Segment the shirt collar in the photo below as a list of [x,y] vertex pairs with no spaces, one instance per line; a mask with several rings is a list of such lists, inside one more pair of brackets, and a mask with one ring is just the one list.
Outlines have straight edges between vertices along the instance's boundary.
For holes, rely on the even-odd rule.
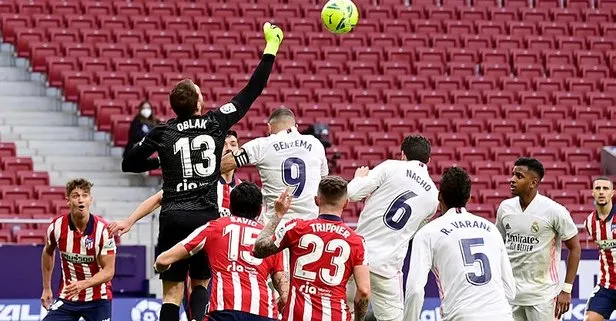
[[298,131],[296,126],[293,126],[287,129],[279,131],[281,132],[276,133],[276,135],[284,135],[292,133],[297,133]]
[[[93,216],[90,212],[89,217],[89,219],[85,230],[83,234],[86,235],[88,235],[92,233],[94,228],[94,214]],[[71,214],[69,212],[68,216],[69,228],[73,231],[77,231],[77,229],[72,220]]]
[[228,185],[232,188],[236,188],[234,187],[239,183],[239,179],[238,181],[233,173],[230,183],[227,183],[222,176],[220,176],[219,181],[220,183],[224,185]]
[[318,217],[318,219],[322,219],[332,221],[338,221],[342,222],[342,218],[339,216],[331,214],[320,214]]
[[[612,208],[609,214],[605,220],[606,221],[610,221],[616,213],[616,204],[615,206],[613,203]],[[596,220],[600,220],[600,218],[597,210],[595,208],[594,213],[594,215]]]
[[451,208],[443,215],[446,215],[450,213],[455,214],[459,214],[468,213],[466,209],[463,207],[453,207],[455,208]]

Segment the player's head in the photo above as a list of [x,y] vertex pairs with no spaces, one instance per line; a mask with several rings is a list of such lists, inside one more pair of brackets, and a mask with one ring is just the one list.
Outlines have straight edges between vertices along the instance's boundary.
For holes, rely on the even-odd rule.
[[321,214],[329,214],[340,215],[348,203],[347,190],[348,182],[339,176],[324,176],[319,183],[317,196],[315,196],[315,202],[318,207]]
[[405,137],[401,145],[402,155],[401,159],[410,161],[414,160],[419,161],[425,164],[428,164],[430,159],[431,153],[431,145],[429,141],[426,137],[419,135],[410,135]]
[[239,147],[238,136],[237,132],[233,130],[229,130],[227,133],[225,140],[223,151],[223,155],[227,154],[231,152],[239,150]]
[[593,191],[592,189],[592,194],[594,198],[595,205],[599,207],[608,206],[612,203],[612,199],[614,195],[614,186],[612,181],[607,177],[602,176],[594,179],[592,185]]
[[268,120],[268,134],[275,134],[281,131],[295,126],[295,116],[292,110],[284,107],[280,107],[272,112]]
[[202,95],[199,87],[190,79],[184,79],[176,84],[169,95],[169,101],[172,109],[178,118],[187,118],[196,114],[201,114],[204,106],[203,96]]
[[544,175],[544,168],[541,162],[534,158],[528,157],[520,157],[515,161],[510,182],[511,189],[513,196],[521,196],[536,190]]
[[230,194],[230,211],[232,215],[255,220],[261,212],[262,206],[262,194],[260,188],[254,183],[247,181],[243,181],[232,190]]
[[91,189],[93,185],[91,182],[83,178],[80,178],[71,180],[66,183],[66,200],[72,214],[79,215],[87,215],[92,201],[91,193]]
[[470,198],[471,192],[471,180],[467,172],[463,169],[459,167],[450,167],[444,170],[440,183],[439,192],[439,200],[442,212],[444,212],[450,208],[465,207]]

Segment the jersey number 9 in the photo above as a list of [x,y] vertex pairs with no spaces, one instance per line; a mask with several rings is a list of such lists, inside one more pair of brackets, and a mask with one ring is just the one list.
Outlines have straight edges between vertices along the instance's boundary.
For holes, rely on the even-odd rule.
[[480,251],[476,251],[476,253],[472,253],[471,249],[474,247],[479,247],[484,245],[484,238],[471,238],[469,239],[461,239],[459,242],[460,250],[462,255],[464,266],[469,267],[474,267],[475,263],[478,262],[481,273],[470,272],[466,274],[466,278],[469,283],[476,286],[484,285],[490,282],[491,278],[491,271],[489,259],[486,254]]
[[282,167],[283,171],[282,176],[284,184],[291,187],[294,187],[293,196],[296,198],[300,196],[305,186],[306,180],[306,169],[305,162],[301,159],[296,157],[292,157],[285,160]]
[[[216,167],[215,146],[215,141],[210,135],[199,135],[191,140],[187,137],[184,137],[177,140],[174,145],[174,154],[180,153],[183,175],[184,178],[192,178],[195,172],[199,177],[206,177],[212,175],[214,172]],[[191,155],[191,151],[201,151],[200,155],[201,159],[199,163],[195,164],[192,163]]]

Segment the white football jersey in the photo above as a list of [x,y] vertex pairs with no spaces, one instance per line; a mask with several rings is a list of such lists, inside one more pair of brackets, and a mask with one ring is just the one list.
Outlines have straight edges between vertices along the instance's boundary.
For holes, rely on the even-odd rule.
[[519,196],[502,201],[497,211],[496,225],[505,241],[508,253],[514,273],[517,288],[516,297],[511,303],[515,305],[530,306],[554,299],[561,291],[558,268],[560,263],[562,242],[574,237],[579,232],[570,214],[566,208],[547,197],[538,193],[523,212],[521,208]]
[[411,269],[407,283],[406,296],[405,321],[418,321],[424,300],[424,289],[430,269],[436,277],[440,292],[443,321],[475,321],[479,320],[500,321],[512,321],[512,310],[509,302],[515,295],[515,283],[512,270],[502,238],[495,225],[483,218],[469,213],[463,208],[451,208],[442,216],[427,224],[417,232],[413,242],[410,265]]
[[371,170],[368,176],[355,178],[348,184],[348,192],[350,201],[358,201],[370,195],[365,202],[365,206],[360,214],[356,231],[365,238],[367,248],[370,271],[387,278],[393,277],[402,270],[403,262],[408,249],[409,242],[424,221],[430,218],[436,211],[438,204],[438,191],[428,172],[427,165],[417,161],[386,160]]
[[249,158],[249,162],[257,167],[263,185],[262,190],[265,208],[262,219],[266,223],[274,214],[274,202],[287,187],[291,187],[294,198],[285,220],[296,218],[311,219],[318,217],[318,208],[314,200],[322,176],[328,175],[328,165],[324,147],[320,141],[314,136],[300,134],[295,127],[271,135],[251,140],[242,146]]

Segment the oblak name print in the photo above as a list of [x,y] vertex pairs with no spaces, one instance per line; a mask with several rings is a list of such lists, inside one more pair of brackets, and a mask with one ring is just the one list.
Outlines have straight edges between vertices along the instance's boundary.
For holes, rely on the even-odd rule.
[[187,129],[192,129],[196,128],[201,129],[205,129],[208,121],[207,119],[197,118],[195,119],[190,119],[183,122],[177,124],[177,127],[178,131],[183,131]]

